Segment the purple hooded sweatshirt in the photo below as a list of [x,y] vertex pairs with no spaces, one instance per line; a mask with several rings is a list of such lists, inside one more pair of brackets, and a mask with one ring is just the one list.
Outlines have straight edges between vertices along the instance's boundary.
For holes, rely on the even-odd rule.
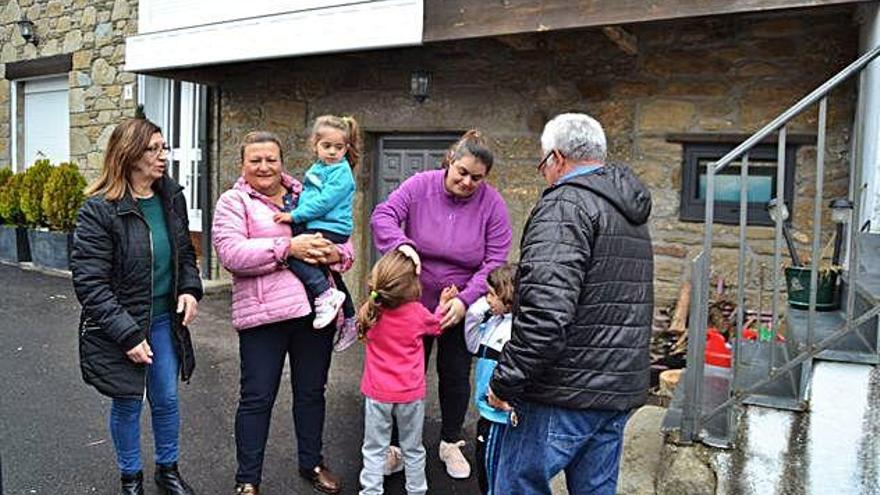
[[460,291],[459,298],[468,306],[487,292],[486,277],[491,270],[506,262],[511,244],[512,232],[505,202],[495,189],[483,182],[469,198],[458,198],[447,192],[444,186],[445,170],[436,170],[416,174],[408,179],[374,210],[371,221],[374,242],[378,250],[383,254],[405,243],[413,246],[420,256],[422,266],[420,279],[423,287],[421,302],[432,312],[437,306],[441,290],[448,285],[456,285]]

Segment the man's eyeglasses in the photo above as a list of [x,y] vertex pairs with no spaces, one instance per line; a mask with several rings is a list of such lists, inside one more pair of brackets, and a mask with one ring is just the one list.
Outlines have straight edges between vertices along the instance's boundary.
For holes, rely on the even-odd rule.
[[544,167],[547,163],[549,159],[553,154],[554,150],[549,151],[537,166],[538,173],[539,172],[541,172]]
[[[558,152],[564,159],[562,152],[558,150],[550,150],[537,166],[537,169],[540,173],[546,164],[550,157],[553,155],[554,151]],[[574,148],[571,153],[578,151],[594,143],[588,141],[582,143]]]
[[160,146],[156,145],[148,147],[145,150],[146,153],[156,156],[163,153],[170,153],[171,149],[166,143]]

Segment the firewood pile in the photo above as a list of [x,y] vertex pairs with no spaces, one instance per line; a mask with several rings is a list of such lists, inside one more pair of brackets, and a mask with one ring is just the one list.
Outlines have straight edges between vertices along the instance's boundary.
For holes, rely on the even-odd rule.
[[[653,318],[652,339],[650,349],[652,377],[652,388],[659,388],[662,396],[664,388],[674,387],[676,383],[663,384],[660,376],[664,371],[681,369],[686,366],[688,335],[688,318],[690,309],[691,287],[690,282],[685,282],[681,287],[677,301],[668,307],[657,309]],[[722,290],[712,294],[713,298],[709,304],[708,326],[716,329],[729,341],[731,336],[735,334],[736,324],[736,304],[727,298]],[[667,375],[675,380],[679,377],[677,373]]]

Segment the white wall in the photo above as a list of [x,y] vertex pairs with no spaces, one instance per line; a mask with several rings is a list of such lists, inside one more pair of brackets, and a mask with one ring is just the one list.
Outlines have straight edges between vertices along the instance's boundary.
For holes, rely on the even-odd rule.
[[248,2],[199,0],[141,0],[139,7],[139,34],[126,39],[126,70],[134,72],[179,67],[206,65],[313,54],[421,44],[423,31],[423,0],[376,0],[359,2],[334,0],[252,0]]
[[[865,70],[864,86],[860,87],[859,104],[862,117],[861,127],[856,129],[859,134],[859,142],[862,167],[862,183],[865,190],[860,218],[857,224],[860,228],[869,219],[871,223],[871,232],[880,233],[880,57],[868,65]],[[862,18],[861,37],[861,54],[880,44],[880,3],[872,2],[859,7]]]

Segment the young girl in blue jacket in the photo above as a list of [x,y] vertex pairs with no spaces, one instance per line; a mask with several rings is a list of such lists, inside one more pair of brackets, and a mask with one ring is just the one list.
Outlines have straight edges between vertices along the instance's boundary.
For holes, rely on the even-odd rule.
[[471,305],[466,316],[465,336],[469,349],[478,356],[475,374],[475,391],[474,400],[481,416],[478,422],[475,452],[479,487],[483,494],[492,494],[499,449],[504,434],[510,421],[510,413],[493,408],[487,401],[488,386],[502,349],[511,338],[512,316],[511,312],[513,304],[516,266],[508,263],[493,270],[487,277],[488,293]]
[[[338,245],[348,241],[353,229],[352,204],[355,191],[355,183],[352,171],[360,159],[358,124],[352,117],[325,115],[316,118],[309,141],[317,158],[304,175],[302,192],[297,203],[293,204],[290,195],[284,198],[285,211],[275,214],[275,221],[293,224],[294,235],[302,233],[321,233],[323,237]],[[305,287],[310,297],[314,299],[314,329],[324,328],[336,319],[338,312],[342,307],[345,318],[336,347],[337,351],[351,344],[356,338],[354,305],[341,277],[334,275],[334,288],[330,284],[326,270],[291,257],[288,261],[288,265]]]

